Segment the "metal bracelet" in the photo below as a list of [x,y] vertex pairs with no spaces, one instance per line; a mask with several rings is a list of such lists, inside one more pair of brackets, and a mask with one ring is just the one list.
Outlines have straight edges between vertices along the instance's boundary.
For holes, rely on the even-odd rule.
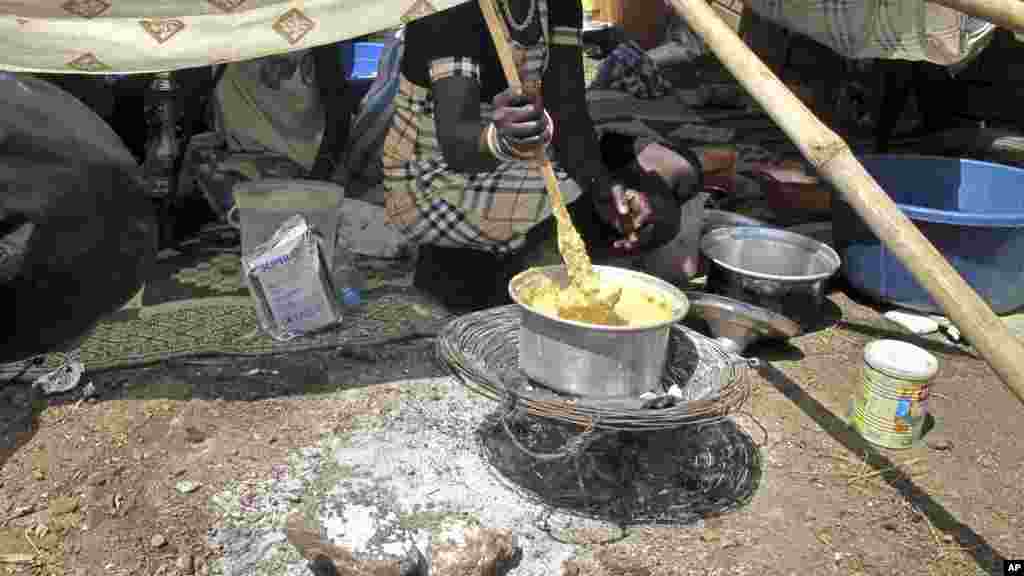
[[544,111],[544,115],[547,120],[547,127],[545,131],[545,138],[544,143],[545,147],[551,144],[554,136],[555,131],[555,127],[554,122],[552,118],[546,109]]
[[547,128],[545,129],[544,140],[540,150],[533,149],[525,151],[522,150],[510,142],[505,137],[499,136],[499,143],[504,153],[520,161],[528,161],[535,160],[544,154],[544,150],[551,144],[554,134],[554,122],[547,110],[544,110],[544,115],[547,120]]
[[493,122],[488,125],[486,139],[488,148],[494,158],[503,163],[511,162],[515,162],[521,159],[508,152],[503,145],[503,139],[497,132],[495,124]]
[[496,139],[497,145],[502,155],[512,161],[528,161],[534,158],[534,156],[522,152],[518,149],[505,137],[499,134]]

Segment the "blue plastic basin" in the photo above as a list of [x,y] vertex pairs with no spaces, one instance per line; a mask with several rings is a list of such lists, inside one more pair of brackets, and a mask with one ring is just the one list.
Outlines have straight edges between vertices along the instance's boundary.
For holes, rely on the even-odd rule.
[[[1003,165],[972,160],[921,156],[873,155],[859,158],[865,168],[923,233],[997,314],[1005,314],[1024,307],[1024,170]],[[922,312],[942,313],[941,309],[898,260],[880,241],[838,193],[833,194],[833,232],[837,250],[842,258],[841,273],[853,288],[879,300]]]

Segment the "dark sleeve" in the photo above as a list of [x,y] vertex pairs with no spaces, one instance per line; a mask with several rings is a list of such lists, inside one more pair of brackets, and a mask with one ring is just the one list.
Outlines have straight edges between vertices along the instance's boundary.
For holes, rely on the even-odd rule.
[[455,75],[473,75],[478,81],[481,52],[481,30],[486,31],[480,11],[475,1],[471,0],[452,8],[414,21],[407,25],[405,33],[405,51],[403,57],[402,72],[409,81],[424,87],[430,86],[432,75],[434,80]]
[[600,160],[601,150],[593,121],[587,108],[581,43],[582,9],[580,0],[549,0],[549,23],[552,35],[549,66],[544,79],[544,105],[553,118],[555,125],[554,158],[584,190],[596,198],[606,196],[610,190],[609,174]]

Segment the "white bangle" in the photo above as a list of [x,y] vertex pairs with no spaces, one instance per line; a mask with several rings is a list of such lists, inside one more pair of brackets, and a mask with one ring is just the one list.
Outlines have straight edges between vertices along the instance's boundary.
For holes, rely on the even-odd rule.
[[545,117],[547,120],[547,127],[545,133],[545,146],[549,145],[552,142],[554,134],[554,124],[553,120],[547,110],[545,108],[544,113]]

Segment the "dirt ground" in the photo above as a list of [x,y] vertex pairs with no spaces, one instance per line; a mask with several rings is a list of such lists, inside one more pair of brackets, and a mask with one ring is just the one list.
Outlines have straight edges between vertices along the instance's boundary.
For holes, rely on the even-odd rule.
[[[1024,479],[1024,447],[1018,443],[1020,406],[983,362],[961,348],[933,340],[906,338],[868,307],[834,292],[835,313],[828,326],[790,343],[747,350],[765,361],[750,377],[753,391],[748,416],[736,416],[761,445],[762,470],[756,496],[745,508],[694,526],[639,528],[617,543],[584,545],[580,557],[581,574],[758,574],[927,575],[1002,574],[1002,559],[1024,557],[1024,504],[1018,489]],[[39,398],[21,385],[0,386],[0,574],[158,575],[214,573],[219,552],[208,544],[207,534],[217,521],[208,499],[229,482],[264,477],[292,451],[347,428],[359,414],[379,410],[395,389],[374,384],[444,374],[433,358],[433,341],[425,340],[356,355],[313,353],[261,359],[235,358],[180,361],[143,369],[90,375],[98,396],[84,400],[78,390],[60,398]],[[921,446],[900,452],[874,448],[847,430],[842,420],[859,370],[863,345],[889,335],[916,341],[938,355],[942,369],[934,382],[931,409],[937,421]],[[367,386],[366,393],[339,400],[330,392]]]

